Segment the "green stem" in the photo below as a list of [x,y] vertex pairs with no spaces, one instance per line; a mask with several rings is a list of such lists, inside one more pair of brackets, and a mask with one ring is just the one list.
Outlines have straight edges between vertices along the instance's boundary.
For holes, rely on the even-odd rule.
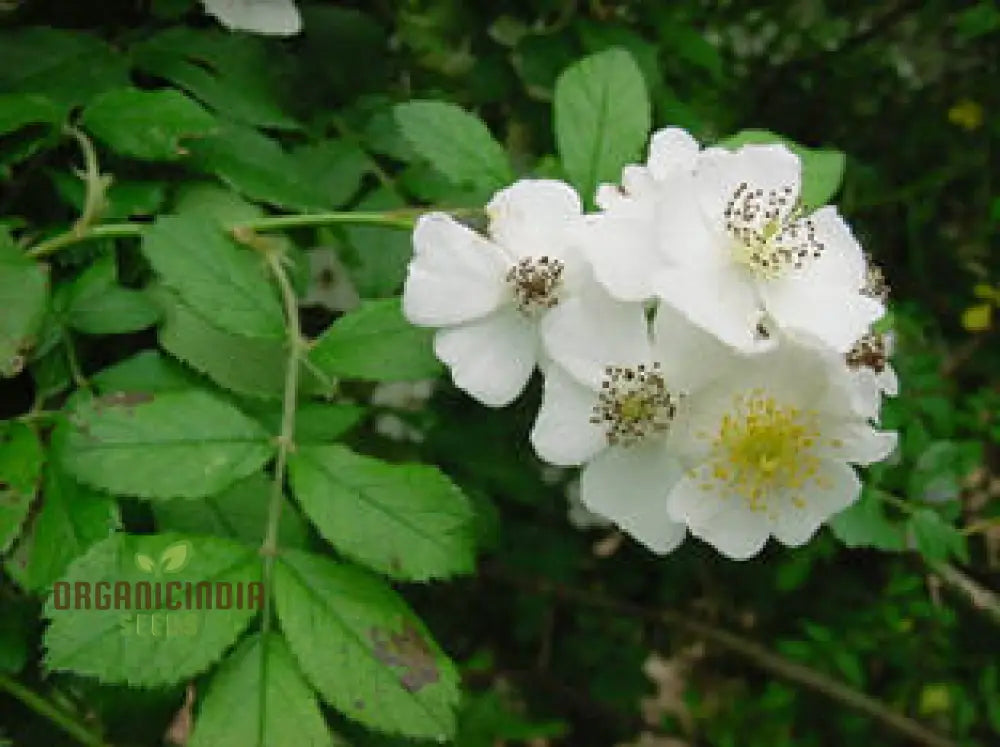
[[0,674],[0,689],[5,690],[33,711],[57,726],[81,744],[93,747],[105,747],[105,742],[98,736],[76,721],[71,716],[55,706],[44,698],[15,680],[4,674]]
[[105,238],[121,238],[141,236],[145,224],[135,223],[128,223],[124,224],[109,224],[80,229],[74,229],[37,244],[26,252],[27,256],[34,258],[38,258],[55,253],[73,244]]
[[[298,214],[267,217],[236,226],[231,230],[240,231],[263,232],[305,227],[314,227],[338,224],[371,225],[407,230],[412,229],[416,218],[426,211],[422,209],[398,209],[384,212],[331,212]],[[52,254],[74,244],[105,238],[129,238],[140,237],[148,224],[138,223],[123,223],[88,227],[80,226],[41,242],[25,252],[29,257],[38,258]],[[449,212],[458,214],[477,211],[458,209]]]
[[[272,582],[275,558],[278,550],[278,534],[283,503],[283,490],[289,452],[294,448],[294,434],[300,357],[305,345],[299,322],[297,300],[294,289],[281,263],[281,255],[275,252],[267,254],[268,263],[280,289],[285,310],[289,351],[285,378],[281,421],[277,455],[264,539],[260,551],[263,558],[264,605],[261,632],[261,682],[267,682],[268,638],[272,625],[271,599],[273,588]],[[262,686],[260,690],[258,744],[263,746],[266,714],[266,688]]]

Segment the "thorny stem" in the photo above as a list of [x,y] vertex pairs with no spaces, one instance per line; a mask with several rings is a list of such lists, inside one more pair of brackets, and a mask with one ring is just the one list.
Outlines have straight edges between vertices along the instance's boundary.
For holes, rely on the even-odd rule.
[[741,656],[759,668],[820,693],[876,720],[885,726],[928,747],[958,747],[954,741],[929,729],[878,700],[839,681],[775,653],[757,643],[730,632],[672,611],[651,609],[582,589],[572,588],[543,579],[527,579],[515,577],[499,569],[485,569],[486,575],[519,588],[571,601],[594,608],[648,620],[686,631]]
[[12,696],[36,713],[49,721],[71,736],[78,742],[89,747],[105,747],[106,743],[98,735],[93,733],[73,718],[40,695],[4,674],[0,674],[0,689],[5,690]]
[[[261,628],[261,682],[266,682],[269,644],[268,637],[272,624],[271,600],[273,591],[273,574],[283,500],[283,490],[289,452],[294,448],[295,417],[300,359],[304,346],[299,320],[296,294],[282,264],[282,255],[276,251],[271,251],[265,256],[281,292],[286,318],[286,326],[289,349],[284,388],[280,432],[277,438],[278,449],[264,537],[260,552],[263,558],[263,571],[264,601]],[[265,697],[266,689],[262,687],[260,693],[258,735],[258,744],[263,746],[266,708]]]
[[105,205],[105,192],[110,183],[110,176],[101,175],[95,148],[85,133],[73,126],[66,126],[63,131],[74,138],[80,146],[84,159],[84,171],[81,176],[86,186],[84,207],[80,216],[73,226],[72,231],[79,234],[87,230],[92,222],[97,220]]

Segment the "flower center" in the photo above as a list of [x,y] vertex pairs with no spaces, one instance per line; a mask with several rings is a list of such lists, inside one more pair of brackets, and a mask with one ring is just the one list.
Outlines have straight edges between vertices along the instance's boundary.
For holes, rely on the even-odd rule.
[[864,283],[860,291],[861,295],[881,301],[883,304],[887,303],[890,293],[890,289],[883,272],[880,267],[874,264],[869,256],[866,253],[866,271]]
[[564,262],[545,256],[537,258],[529,257],[522,258],[510,268],[505,278],[513,292],[515,304],[520,311],[527,316],[533,316],[544,310],[554,307],[559,301],[559,296],[562,286],[562,276],[564,269]]
[[608,444],[633,445],[652,435],[665,432],[676,413],[677,399],[668,391],[658,363],[653,363],[651,367],[641,364],[635,367],[615,366],[607,367],[598,400],[593,409],[590,422],[605,427]]
[[783,275],[791,268],[800,269],[809,258],[818,258],[824,250],[823,244],[816,239],[814,221],[803,217],[804,211],[800,201],[792,197],[794,190],[790,185],[773,190],[751,189],[747,182],[742,182],[726,205],[724,213],[726,231],[733,240],[732,255],[736,262],[747,267],[760,279],[773,280]]
[[887,364],[888,354],[884,336],[878,333],[867,333],[857,341],[845,356],[846,363],[852,369],[867,368],[877,373],[884,371]]
[[712,439],[712,455],[701,476],[701,488],[708,491],[717,490],[742,497],[753,511],[767,510],[769,495],[793,491],[792,504],[800,508],[806,504],[800,494],[809,482],[826,488],[826,481],[818,475],[819,462],[814,448],[820,436],[816,412],[781,404],[761,390],[755,389],[748,393],[734,396],[734,409],[723,417],[718,433]]

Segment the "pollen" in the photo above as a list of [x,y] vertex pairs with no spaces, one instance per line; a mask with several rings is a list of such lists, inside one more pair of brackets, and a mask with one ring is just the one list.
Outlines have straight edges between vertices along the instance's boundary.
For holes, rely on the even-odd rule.
[[734,260],[747,268],[760,279],[773,280],[792,270],[802,270],[810,261],[820,257],[826,247],[816,237],[816,229],[812,220],[804,216],[804,209],[793,188],[787,185],[771,190],[755,189],[743,181],[727,202],[724,213],[726,231],[733,241],[732,252]]
[[818,417],[815,412],[783,404],[760,389],[734,396],[732,409],[721,420],[718,430],[712,438],[710,459],[702,474],[709,484],[708,490],[741,497],[752,511],[772,511],[771,498],[791,495],[790,502],[793,507],[802,508],[806,506],[805,493],[811,484],[823,488],[826,482],[819,476],[819,462],[813,446],[819,441]]
[[543,311],[554,307],[559,301],[564,269],[564,263],[557,259],[543,256],[521,258],[507,273],[505,279],[513,292],[515,304],[520,311],[527,316],[535,316]]
[[605,428],[609,445],[634,445],[653,435],[665,433],[676,414],[678,398],[668,390],[658,362],[651,365],[640,364],[634,367],[610,366],[606,368],[597,404],[593,408],[590,422]]

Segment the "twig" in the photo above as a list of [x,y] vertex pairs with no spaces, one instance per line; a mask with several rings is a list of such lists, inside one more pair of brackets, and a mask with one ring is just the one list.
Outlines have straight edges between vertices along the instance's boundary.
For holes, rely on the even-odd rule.
[[984,613],[996,623],[1000,625],[1000,595],[983,586],[951,564],[937,561],[928,561],[928,565],[945,583],[964,594],[974,608]]
[[6,691],[36,713],[49,721],[71,736],[78,742],[89,747],[108,747],[99,735],[95,734],[78,722],[69,714],[58,708],[43,697],[6,675],[0,673],[0,689]]
[[523,579],[490,567],[485,570],[485,575],[524,589],[579,603],[591,607],[648,620],[681,629],[738,654],[758,667],[824,695],[872,718],[891,729],[929,747],[958,747],[954,741],[931,730],[878,700],[847,685],[801,664],[787,659],[754,642],[730,632],[672,611],[651,609],[584,590],[565,586],[542,579]]

